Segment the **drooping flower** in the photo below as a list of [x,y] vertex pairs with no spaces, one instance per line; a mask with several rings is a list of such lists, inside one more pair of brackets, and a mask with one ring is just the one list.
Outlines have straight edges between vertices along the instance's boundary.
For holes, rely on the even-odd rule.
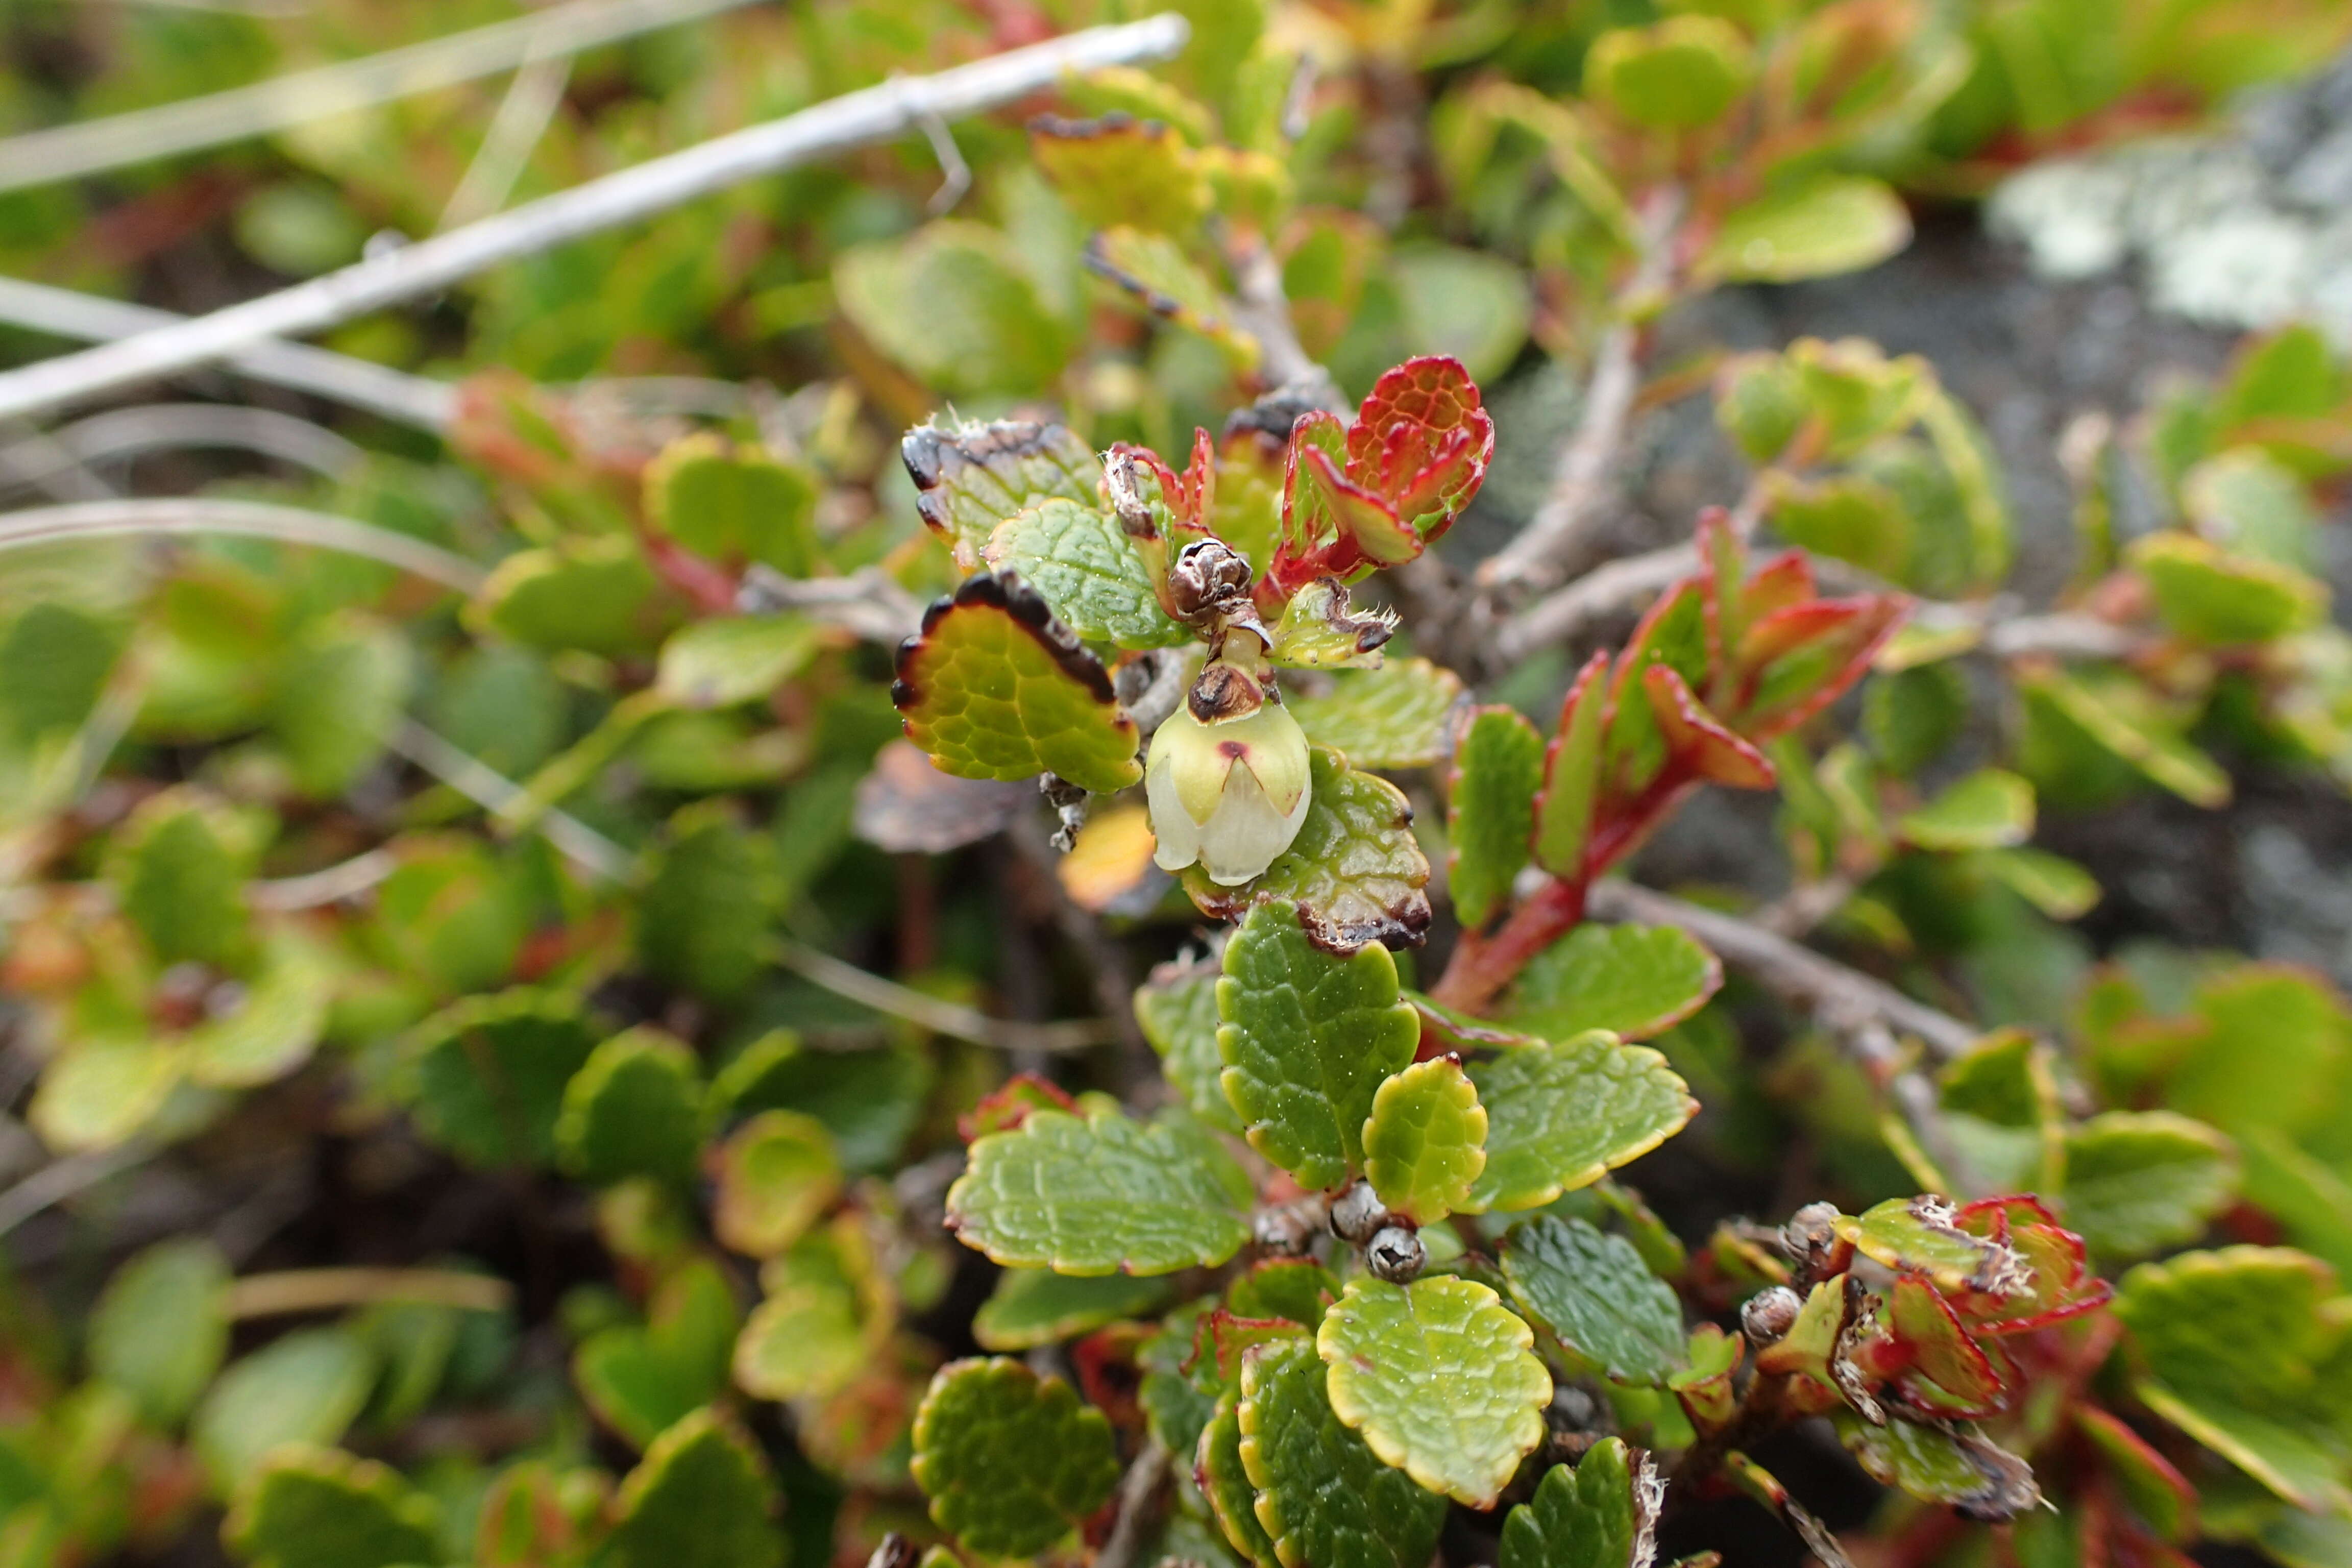
[[1259,877],[1297,836],[1309,805],[1308,744],[1297,721],[1277,702],[1269,701],[1243,716],[1204,722],[1182,706],[1155,733],[1146,764],[1147,804],[1156,841],[1155,860],[1161,868],[1175,872],[1198,862],[1219,886],[1235,886]]

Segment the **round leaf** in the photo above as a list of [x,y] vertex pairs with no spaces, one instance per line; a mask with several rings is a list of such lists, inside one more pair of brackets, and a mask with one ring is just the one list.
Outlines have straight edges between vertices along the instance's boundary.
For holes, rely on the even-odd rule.
[[1591,1182],[1654,1148],[1685,1125],[1698,1106],[1656,1050],[1624,1045],[1612,1034],[1596,1030],[1560,1043],[1512,1051],[1469,1070],[1489,1118],[1486,1163],[1465,1207],[1474,1212],[1532,1208]]
[[992,1357],[952,1362],[936,1375],[914,1419],[912,1474],[929,1500],[932,1520],[971,1552],[989,1557],[1027,1557],[1051,1547],[1107,1500],[1119,1476],[1118,1460],[1109,1424],[1099,1411],[1080,1405],[1068,1383],[1041,1378],[1020,1362]]
[[1326,1369],[1312,1345],[1295,1341],[1254,1349],[1244,1361],[1238,1410],[1239,1454],[1247,1479],[1256,1491],[1255,1514],[1286,1568],[1424,1568],[1435,1548],[1445,1513],[1445,1500],[1381,1461],[1361,1436],[1342,1423],[1326,1394]]
[[1362,1131],[1366,1173],[1382,1204],[1421,1226],[1433,1225],[1466,1201],[1473,1183],[1484,1166],[1487,1118],[1466,1075],[1456,1061],[1442,1058],[1412,1064],[1381,1084]]

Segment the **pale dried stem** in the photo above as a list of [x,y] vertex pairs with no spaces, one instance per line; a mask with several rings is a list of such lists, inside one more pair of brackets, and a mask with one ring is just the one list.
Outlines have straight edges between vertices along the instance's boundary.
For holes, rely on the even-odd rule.
[[375,1268],[325,1268],[262,1273],[234,1280],[226,1293],[226,1313],[234,1321],[394,1301],[478,1311],[499,1311],[510,1306],[515,1295],[510,1284],[496,1277],[457,1270]]
[[314,331],[443,289],[491,267],[646,218],[749,180],[906,134],[929,115],[944,120],[994,108],[1055,84],[1066,72],[1166,58],[1180,49],[1190,33],[1183,17],[1169,13],[1138,23],[1091,29],[925,77],[898,79],[711,140],[242,304],[112,343],[0,374],[0,419],[47,409],[228,357],[266,341]]
[[476,594],[487,580],[487,572],[468,560],[411,536],[325,513],[271,504],[208,498],[117,499],[0,513],[0,552],[62,542],[114,537],[161,535],[238,535],[327,549],[375,560],[462,594]]

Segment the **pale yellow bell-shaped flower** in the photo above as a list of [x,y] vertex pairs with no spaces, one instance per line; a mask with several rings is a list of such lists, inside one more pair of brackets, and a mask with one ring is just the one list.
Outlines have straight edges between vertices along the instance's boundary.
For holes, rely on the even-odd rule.
[[1297,721],[1280,704],[1270,701],[1248,715],[1203,724],[1182,706],[1156,731],[1147,760],[1146,789],[1158,866],[1172,872],[1197,863],[1221,886],[1237,886],[1259,876],[1296,839],[1309,805],[1309,768],[1307,739]]

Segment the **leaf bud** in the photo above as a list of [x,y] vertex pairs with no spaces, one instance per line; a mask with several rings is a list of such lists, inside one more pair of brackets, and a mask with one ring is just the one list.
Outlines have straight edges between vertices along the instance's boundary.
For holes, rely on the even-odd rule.
[[1760,1346],[1778,1341],[1788,1333],[1802,1310],[1803,1299],[1791,1288],[1775,1285],[1758,1293],[1744,1304],[1741,1313],[1741,1329],[1751,1344]]
[[1185,546],[1169,571],[1172,613],[1189,624],[1202,625],[1251,609],[1252,569],[1247,560],[1219,540],[1200,540]]
[[1390,1226],[1376,1232],[1364,1248],[1365,1266],[1374,1277],[1394,1285],[1407,1284],[1418,1276],[1427,1263],[1427,1251],[1415,1231],[1398,1226]]
[[1330,1225],[1334,1233],[1352,1244],[1361,1246],[1370,1241],[1376,1232],[1391,1223],[1390,1214],[1369,1183],[1359,1179],[1332,1202],[1330,1212]]

